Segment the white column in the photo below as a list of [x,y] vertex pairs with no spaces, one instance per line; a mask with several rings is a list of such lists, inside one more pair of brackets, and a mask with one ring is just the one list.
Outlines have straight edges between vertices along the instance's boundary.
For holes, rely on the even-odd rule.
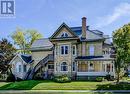
[[100,65],[100,72],[102,72],[102,61],[99,61]]
[[106,67],[107,67],[105,62],[105,73],[106,71]]

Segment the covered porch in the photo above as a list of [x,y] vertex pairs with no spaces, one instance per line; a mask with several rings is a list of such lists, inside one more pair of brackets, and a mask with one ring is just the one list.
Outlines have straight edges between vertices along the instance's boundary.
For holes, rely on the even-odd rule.
[[108,74],[112,75],[110,76],[115,76],[114,64],[114,60],[112,59],[106,59],[102,58],[104,59],[99,58],[101,59],[97,58],[99,59],[84,60],[85,59],[79,60],[76,61],[77,65],[77,71],[76,69],[77,76],[106,76]]

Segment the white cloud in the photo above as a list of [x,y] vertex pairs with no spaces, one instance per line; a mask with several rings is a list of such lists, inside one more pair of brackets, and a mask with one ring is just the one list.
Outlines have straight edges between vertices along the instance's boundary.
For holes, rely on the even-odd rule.
[[98,18],[99,21],[98,22],[96,26],[99,27],[107,26],[108,25],[112,23],[117,20],[123,16],[127,16],[130,15],[130,3],[122,3],[120,4],[114,8],[113,13],[107,15],[103,17]]

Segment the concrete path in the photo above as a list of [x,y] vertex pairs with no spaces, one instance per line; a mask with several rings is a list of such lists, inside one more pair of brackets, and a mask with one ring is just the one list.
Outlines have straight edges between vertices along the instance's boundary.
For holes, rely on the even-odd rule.
[[51,92],[49,93],[54,92],[58,92],[56,93],[61,92],[61,93],[64,92],[62,93],[69,92],[91,92],[96,93],[97,92],[101,93],[106,92],[119,93],[130,93],[130,90],[93,90],[95,91],[91,90],[0,90],[0,93],[7,94],[12,94],[25,93],[44,93]]

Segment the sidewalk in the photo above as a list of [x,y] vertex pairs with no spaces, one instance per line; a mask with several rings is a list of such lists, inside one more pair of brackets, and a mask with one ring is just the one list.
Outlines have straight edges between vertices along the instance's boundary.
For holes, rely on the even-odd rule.
[[97,92],[101,93],[106,92],[119,93],[130,93],[130,90],[0,90],[0,93],[2,93],[6,94],[4,93],[8,94],[6,93],[11,94],[24,93],[45,93],[49,92],[50,93],[54,92],[57,93],[55,92],[60,93],[64,92],[62,93],[69,92],[91,92],[96,93]]

